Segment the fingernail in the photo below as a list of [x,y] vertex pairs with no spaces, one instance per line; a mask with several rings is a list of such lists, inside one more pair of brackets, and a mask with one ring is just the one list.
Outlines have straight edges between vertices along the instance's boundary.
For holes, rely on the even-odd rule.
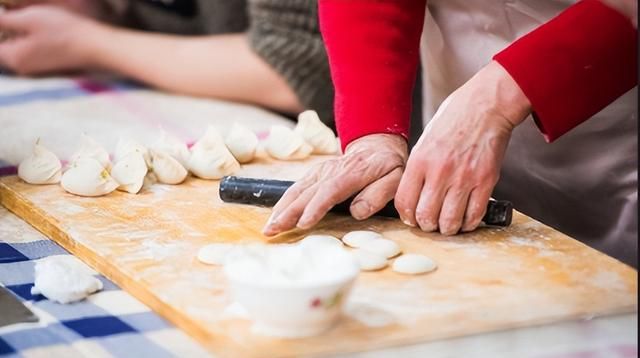
[[362,220],[368,217],[370,213],[371,209],[370,205],[364,200],[360,200],[351,204],[351,212],[354,218],[358,220]]
[[312,226],[311,223],[313,221],[313,217],[303,214],[303,216],[301,217],[296,225],[297,228],[302,229],[307,229],[311,227]]
[[278,217],[277,213],[272,213],[270,217],[269,217],[267,221],[266,226],[272,226],[277,223],[277,219]]
[[412,227],[416,227],[416,224],[410,219],[413,215],[412,211],[407,209],[408,210],[404,210],[400,216],[401,216],[401,220],[404,224],[409,226]]
[[411,227],[416,227],[416,225],[410,221],[406,219],[401,219],[404,224]]
[[305,230],[311,228],[312,225],[309,222],[309,220],[305,220],[301,219],[300,220],[296,225],[297,228]]
[[437,229],[437,225],[434,222],[425,220],[422,221],[418,220],[418,224],[421,229],[422,230],[426,232],[431,232],[436,230]]

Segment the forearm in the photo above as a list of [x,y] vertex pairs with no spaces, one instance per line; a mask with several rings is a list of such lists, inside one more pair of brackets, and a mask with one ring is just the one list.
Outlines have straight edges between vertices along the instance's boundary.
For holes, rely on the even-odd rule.
[[321,30],[326,44],[332,76],[336,92],[335,101],[336,124],[343,148],[352,141],[365,135],[381,133],[401,135],[407,137],[409,128],[412,92],[415,81],[419,57],[419,43],[425,11],[425,0],[420,1],[320,0],[319,5]]
[[95,33],[90,44],[87,44],[87,56],[90,66],[119,73],[158,88],[183,94],[216,98],[253,104],[285,112],[295,113],[302,109],[295,94],[280,75],[276,72],[251,50],[243,34],[238,34],[192,37],[182,37],[133,31],[99,25],[94,29]]
[[627,91],[637,85],[637,32],[628,16],[601,1],[584,0],[571,7],[552,20],[519,39],[494,57],[510,74],[530,101],[536,122],[548,141],[552,141],[591,117]]

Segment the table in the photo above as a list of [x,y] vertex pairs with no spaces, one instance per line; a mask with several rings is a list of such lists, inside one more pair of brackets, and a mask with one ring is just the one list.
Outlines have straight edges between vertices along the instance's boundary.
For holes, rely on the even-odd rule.
[[[264,132],[272,123],[287,123],[286,119],[252,107],[212,100],[195,99],[156,93],[127,82],[81,78],[58,78],[42,80],[29,80],[0,77],[0,173],[11,173],[37,136],[64,158],[70,155],[81,132],[86,131],[112,150],[119,136],[129,136],[145,143],[152,142],[159,126],[188,142],[196,139],[206,125],[222,118],[229,120],[237,116],[256,118],[256,126]],[[152,312],[145,306],[102,277],[106,290],[91,300],[76,305],[62,306],[25,294],[25,287],[33,278],[33,259],[52,254],[65,254],[63,249],[5,210],[0,208],[0,281],[6,286],[20,286],[13,291],[25,300],[42,320],[35,326],[11,326],[0,329],[0,354],[31,356],[58,354],[65,356],[205,356],[205,351],[192,340]],[[489,356],[554,357],[637,357],[637,313],[621,316],[514,330],[362,353],[349,356],[366,357],[401,356],[405,357],[442,356],[484,357]],[[109,317],[113,327],[102,332],[88,332],[77,324],[59,325],[59,321],[78,321]],[[7,257],[19,257],[16,252],[23,256],[18,262]]]

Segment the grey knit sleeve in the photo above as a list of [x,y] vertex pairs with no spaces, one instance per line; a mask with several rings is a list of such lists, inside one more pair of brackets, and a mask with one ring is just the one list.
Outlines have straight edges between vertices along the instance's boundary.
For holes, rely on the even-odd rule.
[[316,110],[324,122],[334,128],[333,104],[334,92],[331,80],[327,56],[319,29],[317,0],[249,0],[249,19],[250,23],[248,37],[253,50],[282,75],[295,92],[303,105],[308,109]]

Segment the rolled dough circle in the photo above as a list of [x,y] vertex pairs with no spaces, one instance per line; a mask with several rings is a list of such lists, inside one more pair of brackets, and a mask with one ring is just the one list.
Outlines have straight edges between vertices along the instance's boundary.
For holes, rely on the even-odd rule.
[[235,245],[226,243],[214,243],[202,247],[198,252],[197,258],[200,262],[211,265],[223,265],[228,255],[235,247]]
[[401,253],[401,249],[399,245],[395,242],[391,240],[382,238],[378,238],[363,243],[359,248],[385,257],[386,258],[390,258],[396,256]]
[[342,241],[335,237],[330,235],[308,235],[298,243],[304,246],[327,246],[334,245],[332,246],[342,247],[343,245]]
[[361,247],[367,243],[377,239],[383,239],[382,235],[376,232],[372,231],[353,231],[344,235],[342,239],[343,243],[350,247],[357,248]]
[[405,254],[395,259],[392,265],[392,269],[396,272],[406,274],[421,274],[429,272],[435,270],[437,267],[437,263],[428,257],[423,255],[413,254]]
[[387,259],[383,256],[375,253],[359,249],[353,251],[354,257],[358,263],[359,266],[362,271],[373,271],[382,269],[388,265]]

